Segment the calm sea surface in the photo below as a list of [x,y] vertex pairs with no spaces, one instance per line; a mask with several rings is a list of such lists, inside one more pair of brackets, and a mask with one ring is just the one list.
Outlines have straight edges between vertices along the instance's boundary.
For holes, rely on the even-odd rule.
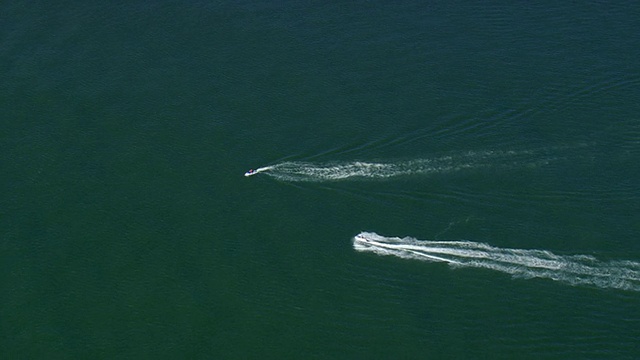
[[[307,1],[130,1],[104,2],[13,1],[0,4],[0,348],[4,358],[205,358],[209,359],[400,358],[640,358],[640,7],[636,1],[503,3],[456,1],[345,2]],[[260,168],[260,174],[243,177],[249,168]]]

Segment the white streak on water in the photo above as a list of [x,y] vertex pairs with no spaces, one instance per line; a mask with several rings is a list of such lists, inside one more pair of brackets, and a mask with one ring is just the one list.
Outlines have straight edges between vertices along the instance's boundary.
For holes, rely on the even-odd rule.
[[521,150],[523,151],[480,151],[460,153],[455,155],[395,162],[369,162],[363,161],[322,163],[300,162],[285,162],[257,169],[278,180],[294,182],[317,182],[355,180],[379,180],[404,176],[421,176],[433,174],[449,173],[469,169],[492,168],[517,168],[542,166],[559,158],[546,151]]
[[468,267],[489,269],[509,274],[519,278],[546,278],[572,285],[586,285],[605,289],[610,288],[634,291],[640,291],[640,263],[632,261],[601,261],[592,256],[584,255],[573,255],[567,256],[557,255],[547,250],[498,248],[482,243],[467,241],[422,241],[409,237],[402,238],[382,236],[372,232],[362,232],[354,237],[353,242],[354,249],[361,252],[370,252],[380,255],[390,255],[402,258],[433,262],[445,262],[454,267]]

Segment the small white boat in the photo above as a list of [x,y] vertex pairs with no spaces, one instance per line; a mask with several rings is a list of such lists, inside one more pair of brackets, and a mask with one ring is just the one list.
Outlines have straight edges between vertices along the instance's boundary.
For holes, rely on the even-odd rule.
[[262,167],[255,169],[251,169],[243,174],[246,177],[254,175],[261,172],[267,171],[273,168],[273,166],[268,166],[266,167]]

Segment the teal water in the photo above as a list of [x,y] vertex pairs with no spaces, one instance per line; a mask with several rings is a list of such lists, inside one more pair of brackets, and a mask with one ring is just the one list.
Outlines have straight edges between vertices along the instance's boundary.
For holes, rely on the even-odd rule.
[[[633,2],[601,3],[476,4],[464,1],[330,4],[323,2],[117,2],[113,4],[33,1],[0,4],[0,112],[4,127],[0,135],[0,265],[0,350],[10,358],[639,358],[640,327],[640,241],[640,117],[640,7]],[[364,245],[353,238],[363,232],[378,234],[379,245]],[[254,176],[242,176],[249,168],[267,168]]]

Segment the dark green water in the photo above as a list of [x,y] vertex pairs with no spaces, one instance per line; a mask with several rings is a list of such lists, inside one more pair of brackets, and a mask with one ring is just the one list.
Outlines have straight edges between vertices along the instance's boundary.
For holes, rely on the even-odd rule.
[[[640,21],[640,7],[634,2],[601,3],[475,4],[468,2],[362,2],[342,4],[319,2],[118,2],[114,4],[34,1],[0,4],[0,172],[0,350],[8,358],[640,358],[640,241]],[[627,270],[633,287],[619,288],[615,271],[603,275],[598,284],[577,284],[590,275],[579,272],[531,278],[469,263],[463,267],[356,250],[352,238],[362,231],[423,240],[460,240],[490,244],[493,248],[549,251],[568,260],[573,255],[591,256],[614,270]],[[249,168],[275,166],[256,176],[242,177]],[[528,257],[523,271],[537,270]]]

